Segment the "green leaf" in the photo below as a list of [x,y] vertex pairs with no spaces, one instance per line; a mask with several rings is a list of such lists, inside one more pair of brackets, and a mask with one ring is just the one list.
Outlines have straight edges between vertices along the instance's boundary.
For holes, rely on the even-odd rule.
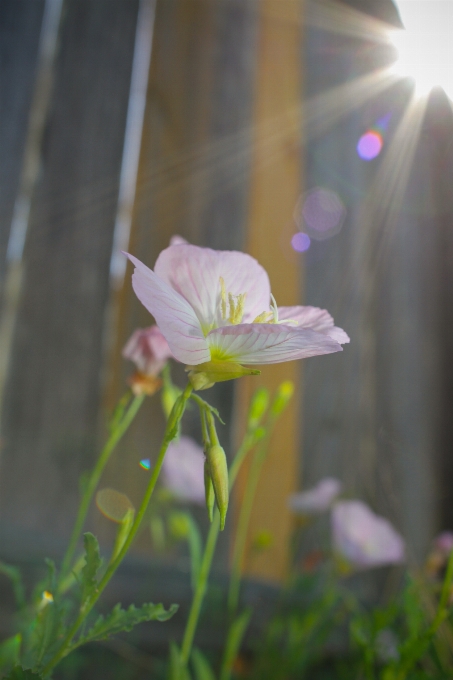
[[82,595],[81,600],[83,605],[92,594],[96,591],[97,585],[97,573],[101,565],[101,560],[98,541],[92,533],[88,532],[84,534],[85,560],[85,565],[81,573],[81,577]]
[[29,670],[25,670],[19,666],[15,666],[8,676],[3,680],[42,680],[42,676]]
[[201,651],[195,648],[192,653],[192,662],[194,670],[195,676],[195,680],[215,680],[215,675],[208,661]]
[[226,642],[224,656],[222,664],[222,668],[220,676],[220,680],[229,680],[234,661],[239,651],[242,640],[249,624],[252,613],[252,609],[248,608],[241,613],[233,622],[229,630]]
[[177,645],[173,641],[170,644],[170,663],[168,680],[192,680],[188,669],[184,665],[181,659],[180,651]]
[[5,640],[0,644],[0,672],[6,673],[11,670],[14,666],[18,664],[20,656],[20,650],[22,639],[21,633],[16,635]]
[[76,646],[83,644],[90,641],[105,639],[122,631],[131,631],[134,626],[142,622],[154,620],[163,622],[172,617],[178,609],[178,605],[171,605],[167,611],[162,604],[147,603],[138,608],[132,605],[126,610],[122,609],[120,604],[116,605],[110,614],[106,618],[102,615],[98,618],[91,629],[81,638],[77,641]]
[[25,592],[20,571],[16,567],[0,562],[0,574],[4,575],[11,580],[15,598],[17,606],[20,608],[24,607],[26,603],[25,598]]

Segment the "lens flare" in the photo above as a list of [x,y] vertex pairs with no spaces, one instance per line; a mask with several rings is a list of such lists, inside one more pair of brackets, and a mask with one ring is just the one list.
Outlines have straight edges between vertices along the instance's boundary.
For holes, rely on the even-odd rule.
[[150,459],[146,458],[148,459],[142,459],[139,464],[141,468],[146,470],[150,470]]
[[307,234],[302,232],[297,232],[299,233],[294,234],[291,240],[291,244],[293,249],[297,252],[304,252],[308,250],[310,246],[311,242],[310,238]]
[[453,42],[452,38],[453,28],[453,2],[445,0],[396,0],[397,5],[405,30],[394,31],[390,37],[398,53],[398,58],[394,65],[394,72],[401,76],[412,77],[415,81],[417,93],[421,96],[426,95],[436,86],[442,87],[451,100],[453,96]]
[[381,151],[383,146],[383,140],[380,133],[372,130],[370,130],[361,136],[357,145],[357,154],[364,160],[368,161],[377,157]]
[[114,522],[121,523],[125,518],[129,510],[134,510],[134,507],[129,498],[124,494],[110,488],[106,488],[99,491],[96,496],[96,504],[101,513],[106,517]]
[[306,232],[305,237],[316,240],[325,240],[335,235],[340,231],[346,215],[346,210],[344,205],[337,193],[329,189],[322,187],[316,187],[300,197],[294,212],[294,219],[301,232]]

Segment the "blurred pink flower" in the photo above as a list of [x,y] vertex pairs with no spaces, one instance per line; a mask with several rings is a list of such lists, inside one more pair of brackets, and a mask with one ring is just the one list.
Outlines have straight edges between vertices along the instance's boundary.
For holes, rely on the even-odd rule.
[[334,478],[326,477],[319,481],[316,486],[308,490],[291,495],[288,501],[289,508],[294,512],[300,514],[314,514],[326,511],[330,508],[333,502],[339,494],[342,486],[340,481]]
[[[258,364],[275,363],[341,351],[341,343],[350,342],[345,332],[334,326],[332,317],[324,310],[311,307],[277,307],[271,295],[269,280],[266,272],[253,257],[240,252],[218,251],[180,243],[163,250],[157,260],[154,272],[133,256],[127,255],[136,267],[132,278],[134,291],[141,302],[154,317],[176,359],[209,375],[214,375],[213,381],[241,376],[241,364]],[[232,375],[234,367],[239,375]]]
[[144,329],[136,329],[128,341],[122,352],[123,357],[134,362],[139,372],[148,376],[157,376],[160,372],[168,359],[173,357],[167,342],[165,338],[157,326],[155,325]]
[[448,531],[444,531],[435,538],[433,542],[434,548],[440,552],[447,557],[448,557],[453,549],[453,532]]
[[405,553],[405,545],[402,538],[387,520],[373,513],[369,507],[360,501],[338,501],[333,507],[331,519],[332,523],[333,543],[334,551],[352,565],[361,568],[366,568],[403,562]]
[[182,500],[204,505],[205,501],[204,478],[204,463],[205,457],[202,448],[192,439],[186,436],[182,436],[177,440],[170,443],[163,462],[163,469],[165,486],[173,492],[175,496]]

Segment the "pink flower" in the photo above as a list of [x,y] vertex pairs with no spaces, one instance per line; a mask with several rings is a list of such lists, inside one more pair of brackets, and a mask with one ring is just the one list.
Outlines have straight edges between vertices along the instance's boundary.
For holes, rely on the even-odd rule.
[[327,477],[319,481],[316,486],[308,490],[293,495],[289,498],[288,505],[293,512],[300,514],[315,514],[328,510],[341,491],[341,482],[336,479]]
[[168,359],[173,357],[167,342],[165,338],[157,326],[156,325],[143,329],[137,329],[129,339],[124,348],[122,353],[123,357],[134,362],[139,372],[148,376],[157,376],[160,372]]
[[272,297],[267,274],[254,258],[246,254],[232,251],[216,251],[187,244],[177,244],[166,248],[158,257],[154,272],[133,256],[127,255],[136,267],[132,278],[134,291],[141,302],[153,316],[166,339],[175,358],[191,367],[193,374],[204,374],[208,383],[227,379],[255,371],[243,369],[241,364],[252,365],[281,362],[341,351],[341,344],[350,341],[345,332],[334,326],[332,318],[327,311],[311,307],[278,307]]
[[182,435],[179,439],[171,443],[168,448],[163,463],[163,469],[165,484],[178,498],[182,500],[204,505],[205,501],[204,478],[204,463],[205,457],[202,449],[192,438]]
[[360,501],[339,501],[334,505],[331,516],[334,549],[336,553],[352,565],[361,568],[367,568],[404,561],[405,546],[402,538],[387,520],[374,514],[369,507]]
[[448,557],[453,549],[453,532],[445,531],[440,534],[434,539],[434,548],[440,552],[447,557]]

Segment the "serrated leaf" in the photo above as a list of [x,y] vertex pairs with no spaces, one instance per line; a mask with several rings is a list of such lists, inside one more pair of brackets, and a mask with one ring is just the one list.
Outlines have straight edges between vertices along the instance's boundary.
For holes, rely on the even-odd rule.
[[195,675],[195,680],[215,680],[215,675],[208,661],[199,649],[194,649],[192,653],[192,662]]
[[77,646],[89,641],[105,639],[122,631],[131,631],[134,626],[142,622],[154,620],[163,622],[171,618],[178,609],[178,605],[171,605],[167,611],[162,604],[147,603],[138,608],[132,605],[126,610],[122,609],[120,604],[116,605],[110,614],[106,618],[102,615],[98,618],[91,629],[77,642]]
[[97,573],[101,565],[101,560],[99,546],[97,539],[92,533],[88,532],[84,534],[85,560],[85,565],[81,573],[81,577],[82,595],[81,600],[84,604],[88,598],[95,592],[97,585]]
[[0,672],[6,673],[11,670],[14,666],[18,664],[20,656],[20,650],[22,639],[21,633],[6,639],[0,645]]
[[24,670],[21,666],[16,666],[4,680],[42,680],[42,676],[29,670]]

